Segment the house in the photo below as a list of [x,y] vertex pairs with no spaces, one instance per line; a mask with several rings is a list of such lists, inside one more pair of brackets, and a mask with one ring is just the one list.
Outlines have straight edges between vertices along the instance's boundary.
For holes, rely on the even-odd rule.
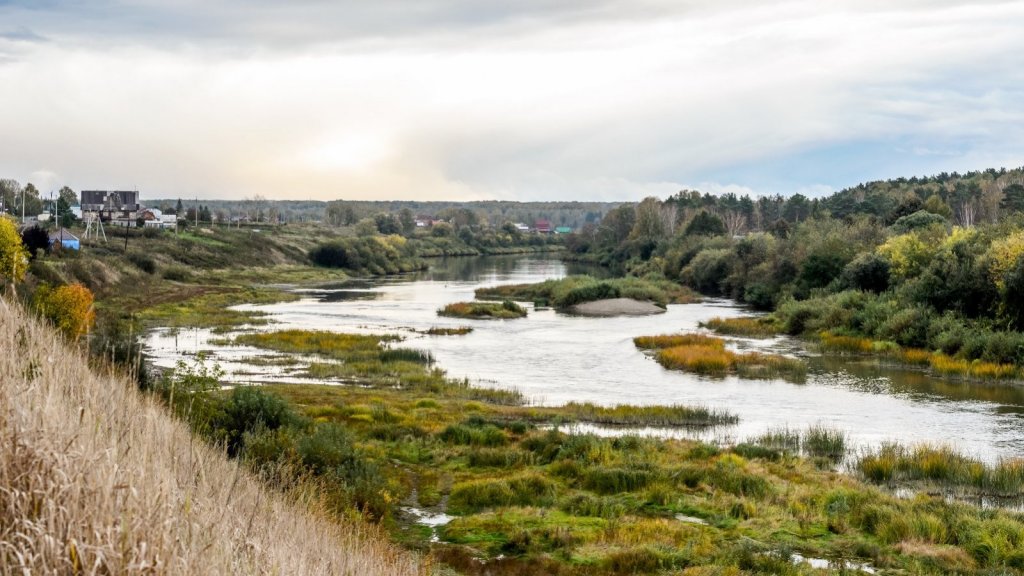
[[116,191],[82,190],[81,195],[81,211],[96,212],[115,212],[130,213],[139,210],[139,191]]
[[527,232],[530,230],[528,225],[527,225],[523,223],[514,223],[515,229],[521,232]]
[[568,234],[572,232],[572,228],[571,228],[567,226],[559,226],[554,229],[555,234]]
[[550,220],[540,219],[536,221],[536,222],[534,227],[537,233],[552,233],[552,226]]
[[60,229],[50,234],[49,240],[51,247],[58,243],[63,249],[80,250],[80,242],[79,238],[63,228]]

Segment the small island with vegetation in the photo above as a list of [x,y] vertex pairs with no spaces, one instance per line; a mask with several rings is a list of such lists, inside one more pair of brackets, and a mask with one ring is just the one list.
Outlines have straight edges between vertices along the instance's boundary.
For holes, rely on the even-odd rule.
[[600,280],[584,274],[530,284],[505,285],[478,289],[475,294],[477,298],[484,300],[506,300],[529,301],[541,306],[550,306],[560,311],[591,316],[626,315],[643,315],[664,312],[667,304],[696,302],[698,298],[694,292],[680,285],[671,282],[630,277]]
[[452,317],[470,319],[513,319],[527,317],[527,309],[509,300],[498,303],[494,302],[459,302],[448,304],[437,311],[438,315]]
[[633,339],[637,348],[653,351],[654,357],[665,368],[684,371],[709,376],[723,376],[735,374],[745,378],[760,379],[769,379],[780,378],[795,382],[802,382],[806,375],[806,365],[800,360],[779,355],[756,352],[739,353],[726,349],[726,340],[699,334],[673,334],[669,335],[643,336]]

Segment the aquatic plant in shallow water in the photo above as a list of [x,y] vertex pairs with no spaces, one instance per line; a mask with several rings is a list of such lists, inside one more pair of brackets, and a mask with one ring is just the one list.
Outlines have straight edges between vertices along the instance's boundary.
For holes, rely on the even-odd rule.
[[699,324],[700,327],[709,329],[720,334],[758,338],[769,338],[778,334],[781,330],[771,317],[763,316],[764,317],[713,318]]
[[714,337],[698,334],[668,334],[653,336],[642,336],[634,338],[634,343],[638,348],[656,350],[654,357],[663,367],[711,376],[724,376],[728,374],[736,374],[742,377],[754,379],[784,378],[791,381],[802,382],[806,375],[806,365],[800,360],[779,355],[756,352],[740,353],[725,349],[725,341]]
[[527,316],[526,309],[512,301],[507,300],[500,303],[488,302],[458,302],[448,304],[437,311],[437,315],[461,318],[476,319],[513,319]]

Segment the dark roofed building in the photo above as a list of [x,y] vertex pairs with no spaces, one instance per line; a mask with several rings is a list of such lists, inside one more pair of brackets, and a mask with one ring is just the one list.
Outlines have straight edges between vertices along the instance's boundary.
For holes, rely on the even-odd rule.
[[136,212],[139,208],[139,191],[112,191],[82,190],[81,195],[81,208],[83,212]]

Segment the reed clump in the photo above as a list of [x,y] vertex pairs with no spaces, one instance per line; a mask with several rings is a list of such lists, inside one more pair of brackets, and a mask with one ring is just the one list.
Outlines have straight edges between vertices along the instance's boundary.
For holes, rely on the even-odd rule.
[[800,360],[779,355],[756,352],[740,353],[725,349],[725,340],[700,334],[667,334],[669,335],[643,336],[634,338],[634,343],[638,348],[656,350],[654,357],[663,367],[704,375],[721,377],[730,374],[736,374],[742,377],[756,379],[784,378],[791,381],[802,382],[806,375],[806,365]]
[[945,354],[917,348],[902,347],[894,342],[884,341],[876,341],[866,338],[834,334],[824,331],[819,334],[819,345],[824,352],[839,353],[876,354],[893,359],[904,364],[929,367],[936,373],[943,376],[956,376],[968,379],[989,380],[1021,379],[1024,374],[1019,366],[1013,364],[984,361],[980,359],[970,360]]
[[552,481],[542,475],[530,472],[504,479],[485,479],[458,483],[453,486],[449,501],[449,511],[459,514],[467,514],[489,508],[496,508],[512,506],[549,506],[553,504],[557,488]]
[[472,332],[473,328],[468,326],[450,327],[435,327],[428,328],[424,333],[428,335],[442,336],[457,335],[465,335]]
[[855,462],[855,468],[867,480],[877,484],[897,485],[903,483],[921,483],[950,490],[1000,497],[1017,498],[1024,496],[1024,459],[1002,459],[994,465],[988,465],[977,459],[965,455],[947,445],[925,443],[909,447],[896,443],[885,443],[878,450],[864,454]]
[[699,323],[700,327],[709,329],[719,334],[757,338],[770,338],[780,333],[781,329],[771,317],[767,316],[754,317],[723,318],[718,317]]
[[839,462],[846,456],[847,450],[846,433],[841,430],[819,424],[810,426],[804,431],[787,427],[772,428],[749,441],[750,444],[781,454],[795,455],[802,454],[812,458],[822,458],[833,463]]
[[738,417],[731,413],[702,406],[691,406],[675,404],[669,405],[641,406],[628,405],[600,406],[590,403],[571,402],[556,409],[558,414],[572,419],[599,424],[618,426],[670,426],[695,427],[731,424],[738,422]]
[[438,310],[437,314],[441,316],[474,319],[513,319],[527,317],[527,310],[509,299],[499,303],[491,302],[458,302],[449,304]]
[[725,341],[721,339],[701,334],[662,334],[664,335],[646,336],[640,336],[633,339],[635,347],[642,349],[662,349],[683,346],[700,346],[718,349],[724,349]]

